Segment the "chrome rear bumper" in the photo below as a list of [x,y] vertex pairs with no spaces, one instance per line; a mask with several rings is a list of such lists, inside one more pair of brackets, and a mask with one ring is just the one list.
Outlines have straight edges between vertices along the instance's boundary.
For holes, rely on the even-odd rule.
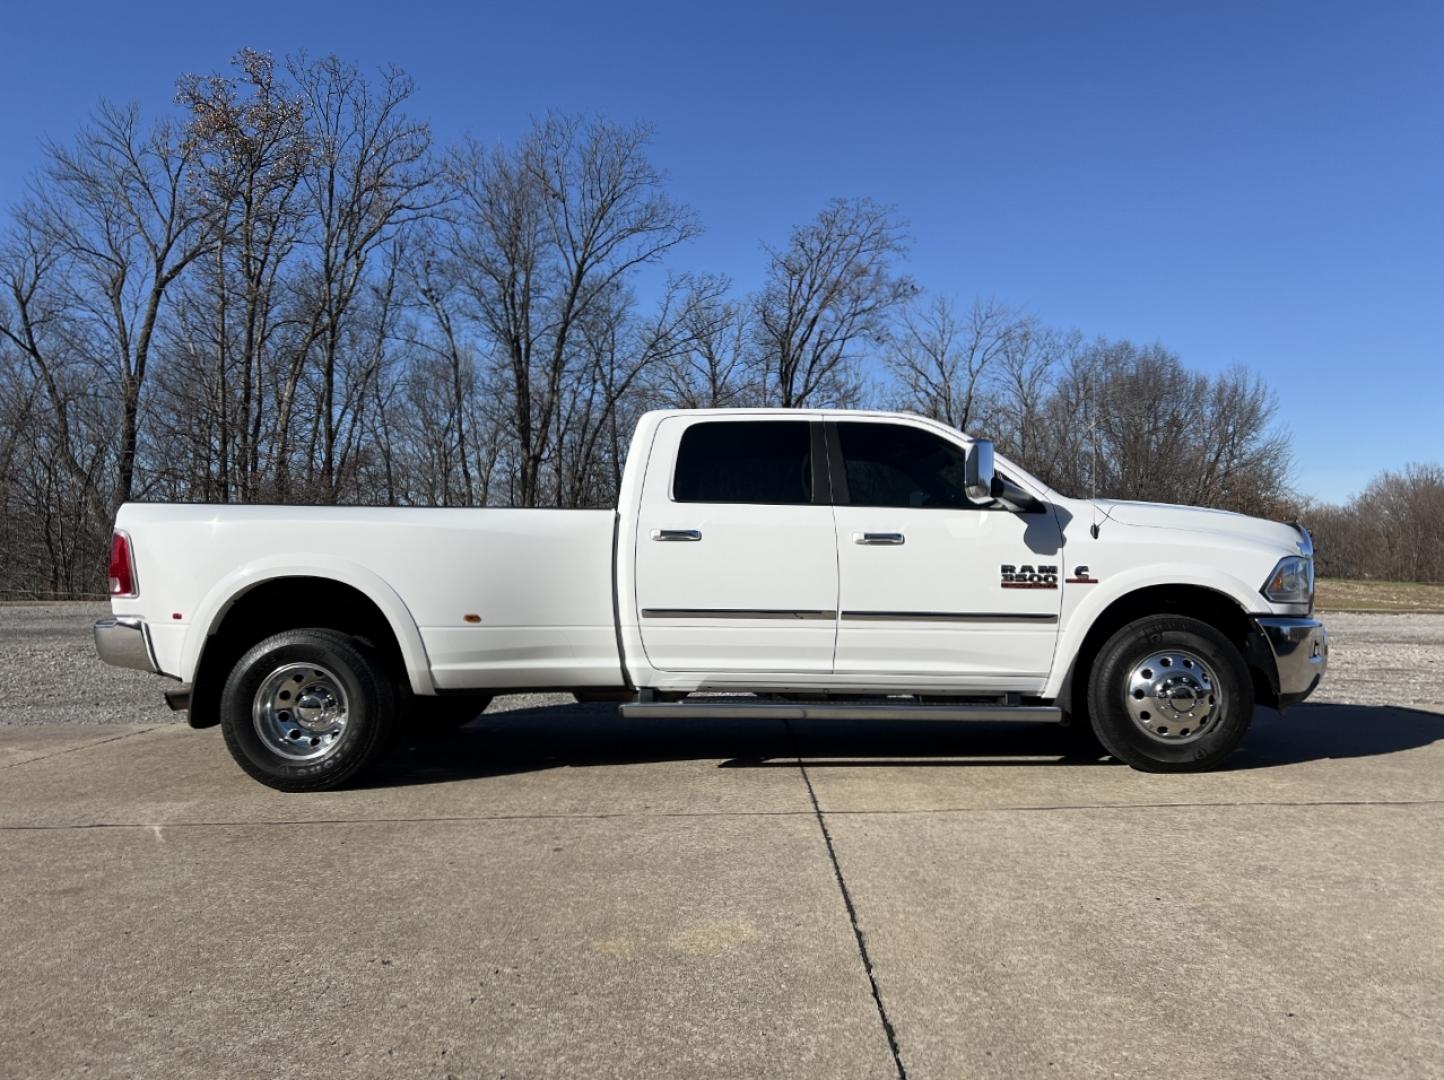
[[96,651],[102,661],[113,666],[155,673],[160,671],[156,660],[147,625],[144,620],[136,617],[118,616],[97,621],[93,626]]
[[1256,621],[1273,655],[1276,669],[1279,707],[1283,708],[1306,699],[1315,689],[1327,669],[1329,647],[1327,630],[1316,618],[1258,617]]

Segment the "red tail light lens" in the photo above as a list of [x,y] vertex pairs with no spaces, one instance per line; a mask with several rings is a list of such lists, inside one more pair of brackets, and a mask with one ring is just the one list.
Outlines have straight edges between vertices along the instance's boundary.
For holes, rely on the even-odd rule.
[[108,571],[109,583],[109,591],[112,597],[121,598],[133,598],[138,596],[138,582],[135,574],[129,536],[120,530],[113,533],[111,554]]

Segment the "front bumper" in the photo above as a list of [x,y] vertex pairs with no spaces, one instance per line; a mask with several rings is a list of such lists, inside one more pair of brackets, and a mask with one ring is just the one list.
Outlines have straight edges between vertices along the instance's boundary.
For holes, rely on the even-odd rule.
[[101,660],[110,665],[153,673],[159,673],[160,669],[156,659],[148,627],[143,619],[123,616],[117,616],[97,621],[94,626],[94,635],[96,650]]
[[1256,622],[1272,654],[1277,675],[1278,708],[1282,709],[1306,699],[1318,685],[1327,668],[1329,647],[1327,630],[1317,619],[1289,617],[1257,617]]

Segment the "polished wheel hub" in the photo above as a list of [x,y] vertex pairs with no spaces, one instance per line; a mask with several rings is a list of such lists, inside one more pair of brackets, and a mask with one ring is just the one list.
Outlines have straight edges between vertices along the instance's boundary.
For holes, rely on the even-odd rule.
[[1213,673],[1201,657],[1187,651],[1175,650],[1151,654],[1131,668],[1125,695],[1126,707],[1134,723],[1152,738],[1171,743],[1192,742],[1211,729],[1221,712],[1223,699]]
[[268,749],[283,757],[296,761],[316,761],[329,755],[339,745],[347,724],[347,696],[337,676],[328,669],[312,664],[288,664],[273,671],[259,686],[253,702],[253,722],[257,734]]

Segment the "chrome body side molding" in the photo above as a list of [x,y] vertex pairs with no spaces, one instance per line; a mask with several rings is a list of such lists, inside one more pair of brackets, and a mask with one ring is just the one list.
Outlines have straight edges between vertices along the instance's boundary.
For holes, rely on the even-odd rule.
[[669,619],[786,619],[831,620],[837,617],[836,611],[771,609],[675,608],[643,608],[641,613],[644,618]]
[[1058,616],[1052,613],[956,612],[863,611],[845,611],[841,612],[841,619],[863,621],[900,621],[921,622],[926,621],[949,622],[1007,622],[1058,623]]

